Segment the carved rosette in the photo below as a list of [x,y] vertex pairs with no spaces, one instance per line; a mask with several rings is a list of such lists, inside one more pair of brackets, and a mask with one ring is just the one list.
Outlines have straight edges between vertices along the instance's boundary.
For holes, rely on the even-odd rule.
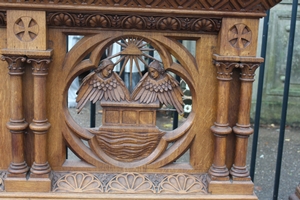
[[214,63],[217,69],[217,79],[226,81],[231,80],[232,80],[232,72],[234,68],[239,68],[240,66],[240,64],[239,63],[231,62],[224,62],[214,61]]
[[254,78],[256,69],[260,66],[260,63],[242,63],[241,62],[240,67],[242,70],[241,69],[240,79],[243,81],[252,81],[252,83],[255,79]]
[[47,13],[47,23],[49,26],[60,27],[86,27],[101,28],[118,29],[123,28],[127,29],[150,30],[165,30],[172,31],[205,32],[219,32],[221,25],[221,18],[210,18],[202,17],[204,18],[182,17],[147,16],[127,15],[103,14],[98,14],[94,13],[88,14],[62,12],[60,13]]
[[6,61],[8,64],[9,74],[12,75],[22,75],[24,72],[25,67],[24,66],[22,63],[26,61],[26,57],[19,56],[21,57],[13,56],[7,56],[3,55],[1,58],[1,60]]
[[179,194],[207,194],[207,174],[194,175],[182,173],[170,174],[144,174],[127,172],[129,173],[111,174],[102,174],[82,172],[63,173],[55,172],[53,174],[53,192],[69,192],[92,193],[101,193],[134,194],[156,194],[160,193]]
[[37,75],[46,75],[48,74],[48,70],[49,66],[48,65],[51,61],[51,59],[29,59],[28,58],[27,63],[32,63],[32,70],[33,70],[32,74]]

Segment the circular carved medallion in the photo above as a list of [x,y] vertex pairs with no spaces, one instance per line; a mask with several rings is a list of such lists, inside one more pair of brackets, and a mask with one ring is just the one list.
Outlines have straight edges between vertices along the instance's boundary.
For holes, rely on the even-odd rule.
[[232,27],[229,29],[228,36],[228,41],[234,48],[238,48],[241,49],[246,47],[251,43],[252,37],[252,32],[248,26],[244,24],[240,23],[241,24],[236,24]]
[[30,17],[26,17],[26,16],[18,19],[15,23],[13,29],[14,33],[18,39],[24,42],[29,42],[35,39],[38,34],[39,30],[39,27],[36,21]]

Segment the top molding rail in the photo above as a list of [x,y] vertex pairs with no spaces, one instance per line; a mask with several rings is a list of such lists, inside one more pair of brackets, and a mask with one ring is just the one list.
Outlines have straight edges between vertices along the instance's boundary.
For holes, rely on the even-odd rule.
[[131,13],[136,12],[153,14],[158,13],[168,15],[174,15],[174,13],[181,15],[189,15],[187,16],[196,15],[204,15],[215,16],[215,15],[227,17],[252,17],[256,18],[265,16],[265,12],[280,2],[282,0],[0,0],[0,9],[4,10],[13,9],[25,9],[29,8],[32,10],[61,11],[78,11],[82,12],[99,11],[106,13]]

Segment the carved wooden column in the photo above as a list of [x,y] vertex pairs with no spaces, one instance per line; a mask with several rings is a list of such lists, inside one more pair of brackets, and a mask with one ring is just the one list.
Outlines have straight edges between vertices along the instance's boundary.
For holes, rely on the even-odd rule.
[[235,154],[234,163],[231,169],[230,173],[232,176],[233,180],[251,180],[250,175],[249,177],[249,172],[246,167],[246,161],[248,141],[249,135],[253,134],[253,130],[250,126],[250,112],[252,92],[252,86],[254,79],[255,71],[259,66],[260,63],[240,63],[241,71],[240,77],[241,83],[239,109],[238,117],[238,121],[235,127],[232,128],[236,136],[236,141]]
[[24,68],[23,63],[26,59],[25,57],[12,55],[4,55],[1,60],[6,60],[9,65],[8,68],[9,70],[11,90],[10,95],[10,107],[11,113],[10,120],[7,124],[7,127],[10,131],[12,135],[11,137],[12,147],[12,160],[10,165],[8,169],[9,172],[8,177],[26,177],[27,170],[29,169],[25,161],[24,156],[24,133],[28,125],[24,118],[23,108],[22,81],[22,76],[24,73]]
[[47,133],[51,125],[50,124],[47,119],[46,110],[46,77],[48,73],[48,64],[50,63],[50,59],[28,59],[27,62],[32,64],[34,87],[34,95],[33,99],[34,105],[34,119],[30,125],[30,129],[34,132],[34,162],[31,168],[31,177],[47,177],[51,169],[48,162],[47,155]]
[[215,124],[211,127],[211,131],[215,134],[215,145],[213,163],[209,171],[210,176],[212,180],[229,180],[229,172],[226,166],[226,139],[227,135],[231,133],[232,131],[231,127],[229,127],[228,118],[229,98],[230,86],[230,82],[232,79],[232,72],[233,68],[240,66],[236,63],[214,61],[217,68],[218,90],[217,118]]

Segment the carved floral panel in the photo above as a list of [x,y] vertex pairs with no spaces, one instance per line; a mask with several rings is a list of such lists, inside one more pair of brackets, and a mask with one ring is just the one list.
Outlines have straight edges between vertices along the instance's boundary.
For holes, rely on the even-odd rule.
[[54,172],[53,175],[55,178],[53,186],[53,192],[57,192],[102,193],[116,193],[139,194],[145,193],[154,194],[160,193],[183,194],[207,194],[207,180],[206,174],[195,175],[182,173],[170,174],[149,174],[133,173],[109,174],[104,174],[81,172],[62,173],[58,172]]

